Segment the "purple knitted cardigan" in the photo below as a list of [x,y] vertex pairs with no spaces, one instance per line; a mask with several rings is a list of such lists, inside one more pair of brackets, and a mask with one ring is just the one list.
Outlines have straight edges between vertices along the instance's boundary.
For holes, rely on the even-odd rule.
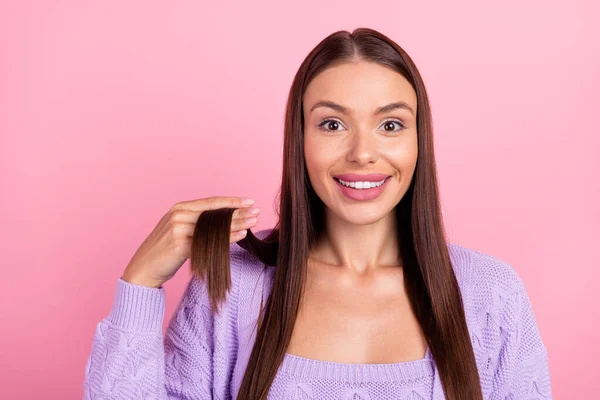
[[[162,328],[165,311],[165,289],[140,286],[118,279],[111,311],[96,327],[90,355],[85,367],[84,399],[236,399],[256,336],[256,326],[261,300],[266,301],[272,287],[274,267],[266,266],[234,242],[230,247],[232,288],[218,315],[212,316],[205,283],[192,276],[164,334]],[[478,368],[484,399],[552,399],[547,350],[541,338],[529,298],[522,280],[511,265],[491,256],[449,242],[448,247],[465,307],[465,313]],[[287,353],[270,388],[268,399],[338,399],[347,400],[406,399],[445,399],[435,362],[428,348],[424,359],[388,364],[347,364],[304,358]],[[255,234],[261,238],[266,237],[267,229]]]

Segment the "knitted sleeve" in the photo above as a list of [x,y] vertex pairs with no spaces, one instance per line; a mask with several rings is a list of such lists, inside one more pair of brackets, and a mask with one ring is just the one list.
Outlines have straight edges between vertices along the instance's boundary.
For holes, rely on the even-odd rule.
[[235,282],[238,276],[232,270],[232,290],[219,313],[213,317],[205,284],[195,277],[191,278],[164,334],[162,328],[165,310],[165,291],[164,287],[152,288],[128,283],[119,278],[110,315],[97,325],[90,354],[85,369],[84,400],[101,399],[223,399],[228,398],[229,387],[228,382],[235,360],[235,347],[237,339],[234,318],[237,311],[237,294]]
[[494,388],[497,396],[491,396],[491,398],[513,399],[552,399],[550,374],[548,362],[548,352],[540,334],[530,300],[524,282],[511,266],[513,291],[507,302],[504,312],[506,324],[501,332],[501,344],[494,376]]

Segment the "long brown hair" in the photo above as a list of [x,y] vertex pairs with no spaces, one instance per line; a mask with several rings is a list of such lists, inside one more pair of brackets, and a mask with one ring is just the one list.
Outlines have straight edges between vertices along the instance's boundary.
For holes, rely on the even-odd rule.
[[[413,61],[403,49],[383,34],[368,28],[357,28],[353,32],[339,31],[328,36],[310,52],[295,75],[288,97],[285,120],[283,166],[277,226],[262,241],[249,230],[247,236],[237,243],[267,265],[276,266],[272,291],[260,315],[259,329],[240,388],[238,399],[265,400],[290,342],[306,278],[308,257],[324,227],[324,204],[315,193],[306,172],[304,153],[303,95],[310,81],[324,69],[343,63],[361,60],[378,63],[397,71],[411,83],[417,95],[418,157],[414,176],[406,194],[396,207],[399,245],[408,297],[425,336],[440,375],[446,398],[453,400],[482,400],[479,376],[467,326],[461,294],[450,260],[440,208],[430,106],[423,81]],[[230,287],[229,240],[233,208],[201,212],[193,239],[190,271],[206,281],[215,313]]]

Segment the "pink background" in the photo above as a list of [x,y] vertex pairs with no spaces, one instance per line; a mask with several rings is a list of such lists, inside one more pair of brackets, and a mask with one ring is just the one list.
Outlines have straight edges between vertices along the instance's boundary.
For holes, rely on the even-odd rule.
[[[600,387],[597,377],[600,277],[598,257],[600,186],[598,111],[600,103],[600,39],[595,1],[509,1],[499,2],[466,1],[408,2],[339,2],[241,2],[143,1],[13,1],[0,4],[0,215],[2,260],[0,385],[3,399],[81,398],[84,369],[97,323],[109,313],[116,281],[139,245],[174,202],[216,195],[251,196],[263,212],[257,230],[274,226],[273,208],[281,172],[283,112],[289,87],[302,58],[324,37],[337,30],[371,26],[394,39],[416,60],[428,88],[432,104],[443,207],[450,241],[488,253],[511,263],[525,281],[548,352],[555,398],[590,398]],[[166,324],[188,280],[188,263],[166,286],[168,299]]]

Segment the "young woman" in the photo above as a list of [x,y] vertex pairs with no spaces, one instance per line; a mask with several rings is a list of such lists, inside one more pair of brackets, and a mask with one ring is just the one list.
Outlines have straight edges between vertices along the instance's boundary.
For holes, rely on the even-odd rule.
[[[176,203],[165,215],[133,257],[118,283],[110,315],[98,324],[84,382],[85,399],[459,399],[552,399],[548,357],[523,283],[513,267],[497,258],[446,241],[439,201],[431,117],[425,86],[413,61],[395,42],[370,28],[328,35],[304,60],[292,84],[286,111],[282,178],[278,226],[254,234],[249,230],[257,224],[258,211],[236,197],[214,197]],[[193,275],[164,335],[162,329],[165,305],[164,285],[179,269],[190,257]]]

